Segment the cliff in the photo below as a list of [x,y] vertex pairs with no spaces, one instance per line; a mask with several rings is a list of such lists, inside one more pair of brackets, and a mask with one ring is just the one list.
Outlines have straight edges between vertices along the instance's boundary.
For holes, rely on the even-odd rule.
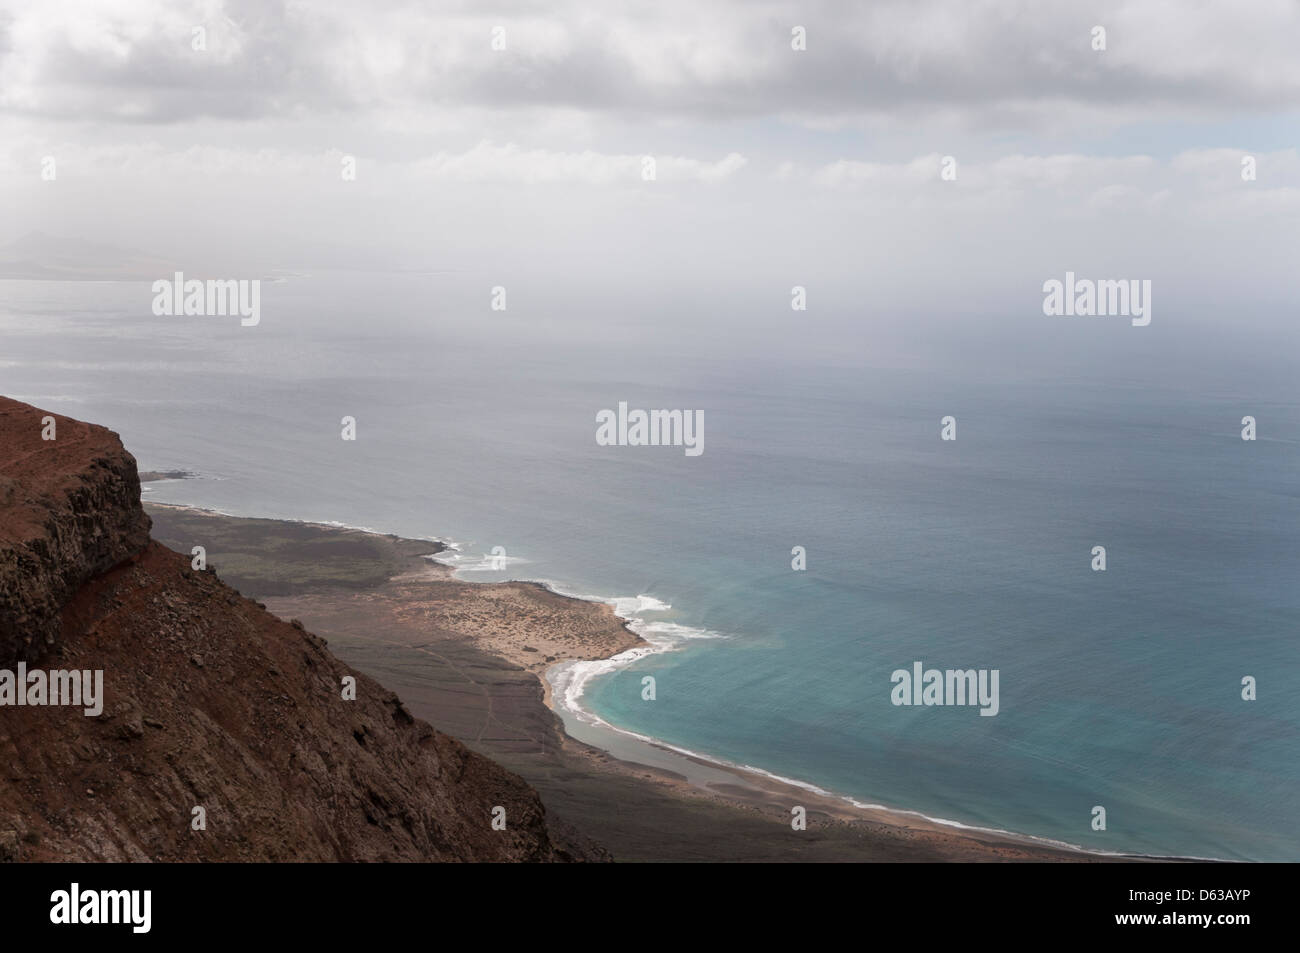
[[[103,713],[88,717],[81,707],[0,705],[0,860],[326,861],[331,860],[542,861],[598,858],[604,854],[555,829],[536,794],[523,780],[410,715],[397,696],[332,656],[322,639],[268,613],[208,572],[192,570],[190,559],[149,540],[149,522],[140,505],[136,464],[113,432],[58,416],[55,440],[41,440],[43,411],[0,397],[0,667],[103,672]],[[344,678],[355,678],[355,700],[344,699]],[[505,830],[493,829],[494,809],[504,809]]]
[[[150,521],[139,504],[140,489],[134,459],[124,450],[115,434],[102,428],[41,412],[23,404],[0,398],[0,667],[41,654],[54,645],[59,633],[62,608],[81,585],[142,550],[149,539]],[[54,418],[53,440],[42,439],[52,432],[43,421]]]

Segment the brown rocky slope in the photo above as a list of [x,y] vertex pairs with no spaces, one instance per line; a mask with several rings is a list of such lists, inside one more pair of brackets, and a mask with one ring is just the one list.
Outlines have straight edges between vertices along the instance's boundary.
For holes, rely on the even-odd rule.
[[[80,707],[0,705],[0,860],[368,860],[547,861],[602,858],[603,852],[550,822],[536,793],[523,780],[410,715],[395,694],[336,659],[317,636],[274,617],[180,555],[148,539],[149,521],[140,506],[136,463],[111,431],[57,416],[56,440],[41,440],[43,411],[0,397],[0,668],[103,670],[104,714],[88,718]],[[356,678],[356,701],[343,700],[343,677]],[[191,829],[196,806],[206,813],[206,830]],[[505,830],[492,829],[497,807],[505,808]]]

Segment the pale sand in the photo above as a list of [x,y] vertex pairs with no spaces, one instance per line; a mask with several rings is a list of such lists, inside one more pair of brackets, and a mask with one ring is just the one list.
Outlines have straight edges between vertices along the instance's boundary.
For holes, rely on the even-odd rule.
[[[293,594],[263,597],[270,610],[285,619],[301,618],[309,629],[325,635],[435,658],[456,669],[457,647],[467,644],[534,676],[545,705],[555,712],[545,671],[563,660],[601,660],[644,643],[609,606],[558,594],[535,582],[473,583],[455,579],[451,568],[424,557],[402,557],[407,568],[381,584],[358,589],[322,588]],[[808,813],[871,830],[894,845],[909,843],[952,860],[1103,860],[1108,858],[1014,834],[953,827],[905,811],[858,807],[840,797],[825,795],[752,771],[683,754],[620,735],[614,754],[570,737],[559,727],[560,713],[553,714],[553,740],[530,734],[543,750],[555,745],[599,775],[612,772],[693,801],[704,800],[763,815],[789,828],[791,806],[803,806]],[[508,708],[511,720],[520,721],[528,702],[515,697],[496,697],[493,684],[465,672],[465,680],[487,696],[487,718],[479,735]],[[328,526],[312,526],[328,539],[412,542]],[[227,517],[213,517],[243,525],[253,546],[261,533],[273,533],[278,521],[242,521]],[[203,511],[180,510],[195,516]]]
[[615,614],[610,604],[581,600],[555,593],[539,583],[513,581],[502,583],[470,583],[455,579],[451,568],[429,560],[425,567],[394,577],[381,597],[394,600],[391,611],[397,618],[470,639],[481,648],[515,665],[538,674],[560,661],[604,659],[646,643]]
[[[600,660],[644,643],[614,612],[612,606],[557,594],[534,582],[472,583],[454,579],[451,568],[432,562],[371,591],[331,597],[334,626],[386,632],[389,644],[412,644],[399,633],[411,633],[430,643],[464,640],[536,676],[547,708],[556,711],[545,671],[562,660]],[[781,816],[788,823],[792,806],[847,822],[868,822],[900,829],[951,849],[955,857],[982,850],[1005,859],[1103,859],[1096,855],[1010,833],[958,828],[903,811],[858,807],[838,796],[820,794],[754,771],[697,758],[631,738],[614,755],[564,734],[563,747],[596,770],[616,772],[669,789],[679,796],[701,798]],[[311,616],[320,610],[319,594],[268,599],[270,609],[283,616]]]

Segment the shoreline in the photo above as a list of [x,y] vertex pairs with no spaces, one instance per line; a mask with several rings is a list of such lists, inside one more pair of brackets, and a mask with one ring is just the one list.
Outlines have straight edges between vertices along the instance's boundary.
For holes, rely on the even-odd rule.
[[[636,743],[698,766],[713,774],[724,773],[732,776],[753,793],[776,797],[808,807],[811,797],[818,809],[846,820],[871,820],[894,825],[990,836],[994,838],[1078,854],[1101,860],[1233,863],[1224,859],[1097,850],[1052,838],[966,823],[951,819],[930,816],[919,811],[860,801],[854,797],[825,789],[814,783],[777,774],[752,765],[740,764],[685,748],[617,726],[584,709],[582,713],[597,721],[602,729],[625,736]],[[736,795],[723,793],[717,782],[700,782],[687,775],[680,784],[694,791],[731,800]],[[570,738],[581,744],[596,747],[612,758],[625,761],[622,755],[569,734]],[[554,689],[547,687],[547,705],[562,718],[566,714],[578,715],[567,710],[562,713],[553,703]]]
[[[493,598],[493,615],[457,604],[456,623],[496,617],[503,605],[514,609],[521,594],[531,593],[521,614],[536,623],[538,601],[564,616],[562,631],[570,631],[573,611],[588,619],[587,640],[547,636],[547,625],[485,626],[468,637],[477,647],[504,662],[525,670],[537,684],[541,703],[559,725],[560,744],[594,770],[608,771],[664,786],[679,797],[705,799],[721,805],[781,815],[787,828],[792,804],[850,825],[862,823],[945,839],[962,838],[991,849],[1047,851],[1050,859],[1095,862],[1223,861],[1216,859],[1101,851],[1050,838],[930,816],[918,811],[866,802],[750,765],[737,764],[615,726],[580,705],[581,692],[567,697],[563,674],[586,663],[607,671],[652,654],[675,650],[674,642],[647,639],[635,629],[643,620],[616,614],[617,598],[586,597],[562,591],[547,581],[474,582],[461,578],[445,554],[460,552],[457,544],[447,539],[413,539],[333,522],[238,516],[192,505],[147,501],[147,506],[197,517],[312,528],[328,533],[357,534],[379,540],[437,545],[438,549],[410,555],[421,562],[391,577],[396,611],[404,614],[410,603],[410,587],[431,584],[471,587],[471,599]],[[283,610],[303,612],[311,591],[281,598]],[[617,736],[608,747],[592,737],[603,732]],[[613,636],[611,624],[623,635]]]

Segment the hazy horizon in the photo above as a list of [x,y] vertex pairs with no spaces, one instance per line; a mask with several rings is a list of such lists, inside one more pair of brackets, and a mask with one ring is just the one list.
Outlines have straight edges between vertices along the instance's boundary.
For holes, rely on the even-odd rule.
[[[486,15],[472,4],[123,1],[28,7],[0,0],[0,331],[0,392],[117,429],[145,468],[194,470],[194,479],[154,485],[145,497],[250,516],[330,521],[461,540],[479,557],[498,544],[519,561],[502,575],[557,582],[620,606],[657,651],[636,659],[566,658],[547,671],[588,687],[556,703],[628,731],[824,787],[836,794],[1097,849],[1247,859],[1296,859],[1296,524],[1295,249],[1300,246],[1299,5],[1276,0],[1240,5],[1107,0],[1086,6],[1013,0],[837,3],[504,3]],[[1002,672],[1003,705],[988,718],[891,702],[889,673],[922,662]],[[627,404],[702,421],[703,452],[602,439],[596,421]],[[187,308],[175,273],[199,284],[197,314]],[[254,311],[202,310],[227,292]],[[645,672],[661,680],[654,706],[638,693]],[[1112,827],[1089,827],[1093,804],[1109,804]],[[1241,694],[1244,675],[1261,679],[1259,699]]]
[[[231,278],[352,269],[431,273],[497,321],[488,304],[491,287],[510,288],[510,320],[547,320],[562,334],[564,311],[637,306],[653,290],[657,324],[743,328],[756,319],[796,321],[815,334],[833,335],[868,322],[886,339],[897,314],[925,314],[939,326],[1041,317],[1042,282],[1065,275],[1152,280],[1157,307],[1149,335],[1174,322],[1259,330],[1295,342],[1285,317],[1300,213],[1300,157],[1288,132],[1300,115],[1300,67],[1286,38],[1300,28],[1300,9],[1285,2],[1254,4],[1249,19],[1227,4],[1187,8],[1161,4],[880,3],[852,11],[833,4],[643,4],[597,15],[576,6],[507,3],[489,17],[466,5],[372,4],[362,13],[342,5],[142,2],[0,7],[0,250],[31,232],[134,249],[195,272]],[[807,312],[790,313],[791,287],[807,288]],[[1105,50],[1093,50],[1093,26],[1105,26]],[[655,180],[643,179],[644,158],[655,158]],[[952,157],[956,179],[941,178],[944,157]],[[1242,179],[1245,156],[1255,161],[1255,180]],[[354,157],[355,180],[342,177],[345,158]]]

